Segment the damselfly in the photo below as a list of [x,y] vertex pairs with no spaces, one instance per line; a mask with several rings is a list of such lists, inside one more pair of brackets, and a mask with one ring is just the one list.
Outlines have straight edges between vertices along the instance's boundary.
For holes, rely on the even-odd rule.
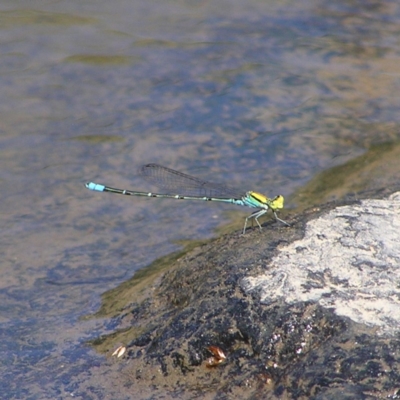
[[289,226],[289,224],[277,216],[277,210],[283,209],[284,203],[284,197],[279,195],[271,199],[260,193],[252,191],[244,192],[222,184],[212,183],[174,170],[157,164],[148,164],[141,167],[139,173],[143,177],[148,181],[157,186],[165,189],[167,193],[160,194],[149,192],[142,192],[130,190],[113,188],[104,185],[91,182],[86,184],[86,187],[91,190],[103,192],[108,192],[125,195],[161,198],[170,198],[184,200],[192,200],[215,201],[229,203],[241,206],[245,206],[259,209],[245,219],[243,234],[245,234],[248,220],[254,218],[261,231],[261,226],[258,219],[270,209],[273,213],[277,221]]

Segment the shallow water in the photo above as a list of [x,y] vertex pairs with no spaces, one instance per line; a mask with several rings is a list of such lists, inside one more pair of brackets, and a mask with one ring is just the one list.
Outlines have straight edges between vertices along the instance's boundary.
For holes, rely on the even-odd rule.
[[[291,196],[322,171],[358,158],[382,143],[399,143],[400,7],[396,1],[340,2],[306,1],[264,2],[252,1],[182,2],[138,1],[86,2],[35,1],[3,2],[0,8],[0,185],[1,319],[3,367],[1,385],[7,398],[53,398],[78,390],[68,385],[68,378],[104,361],[84,346],[85,341],[113,329],[111,320],[78,321],[80,316],[97,310],[101,293],[115,286],[158,257],[178,248],[177,241],[210,238],[216,228],[230,222],[231,211],[237,215],[239,228],[248,212],[234,206],[119,197],[85,190],[84,182],[91,180],[112,186],[153,191],[137,175],[138,166],[152,161],[204,178],[262,192],[268,195],[284,194],[289,209],[295,206]],[[396,164],[385,176],[385,186],[399,180]],[[318,200],[313,197],[302,201],[311,204]]]

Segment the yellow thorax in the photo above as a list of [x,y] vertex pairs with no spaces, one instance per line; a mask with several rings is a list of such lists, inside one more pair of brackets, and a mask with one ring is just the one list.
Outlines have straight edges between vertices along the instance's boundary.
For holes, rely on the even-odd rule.
[[271,199],[262,194],[257,192],[252,191],[248,193],[254,198],[261,203],[268,205],[271,209],[275,211],[276,210],[283,209],[284,205],[284,197],[281,195],[276,196],[275,198]]

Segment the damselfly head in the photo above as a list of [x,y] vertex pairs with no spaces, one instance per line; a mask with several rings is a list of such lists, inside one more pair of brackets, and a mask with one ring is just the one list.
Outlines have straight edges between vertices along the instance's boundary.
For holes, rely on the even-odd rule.
[[271,200],[270,207],[271,209],[275,211],[276,210],[283,209],[284,205],[284,197],[281,195],[279,195],[277,196]]

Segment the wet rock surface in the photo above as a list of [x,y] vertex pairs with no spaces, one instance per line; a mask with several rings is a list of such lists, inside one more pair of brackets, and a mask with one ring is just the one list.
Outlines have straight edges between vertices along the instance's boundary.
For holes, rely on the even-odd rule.
[[[267,298],[263,290],[247,289],[249,276],[268,274],[269,262],[291,243],[304,238],[307,222],[336,208],[337,204],[329,204],[324,207],[312,210],[288,221],[293,224],[289,228],[272,221],[265,223],[261,232],[257,229],[250,230],[244,236],[237,233],[220,238],[196,248],[180,258],[160,277],[143,296],[124,308],[119,318],[120,330],[111,338],[103,338],[100,342],[105,349],[123,341],[128,351],[119,361],[121,386],[143,388],[143,398],[267,399],[272,398],[329,399],[398,398],[400,394],[400,334],[393,329],[389,334],[373,324],[361,323],[338,313],[334,307],[329,307],[315,299],[286,302],[285,295]],[[400,305],[400,290],[396,282],[391,293],[392,301]],[[391,259],[391,267],[400,269],[400,260]],[[345,204],[361,207],[362,201],[355,200]],[[374,194],[383,197],[388,194],[384,191]]]

